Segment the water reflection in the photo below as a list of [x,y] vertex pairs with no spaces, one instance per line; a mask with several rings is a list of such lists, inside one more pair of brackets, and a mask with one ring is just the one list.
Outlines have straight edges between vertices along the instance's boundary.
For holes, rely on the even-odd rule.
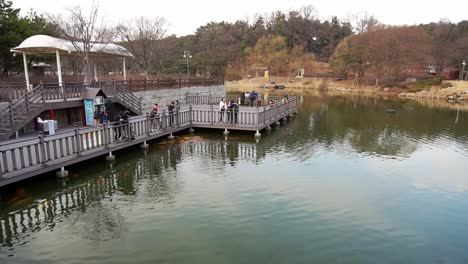
[[[197,137],[192,138],[184,136],[179,144],[161,143],[149,152],[137,152],[121,153],[117,163],[109,164],[109,168],[105,169],[106,165],[98,164],[92,169],[82,169],[64,186],[55,183],[55,189],[47,195],[42,195],[42,190],[50,189],[45,186],[33,187],[24,182],[22,187],[17,187],[13,190],[4,191],[2,195],[4,202],[1,203],[0,228],[0,244],[7,247],[11,247],[35,233],[45,229],[53,230],[55,222],[67,222],[79,235],[94,241],[105,240],[118,237],[125,231],[125,218],[120,212],[120,206],[113,202],[113,195],[124,195],[129,202],[142,191],[147,202],[171,202],[178,191],[182,189],[183,185],[171,172],[176,172],[178,164],[185,158],[198,157],[225,165],[235,166],[240,160],[255,162],[265,156],[265,145],[248,142],[242,142],[237,138],[232,138],[227,141],[221,140],[208,140]],[[54,179],[47,179],[50,184]]]

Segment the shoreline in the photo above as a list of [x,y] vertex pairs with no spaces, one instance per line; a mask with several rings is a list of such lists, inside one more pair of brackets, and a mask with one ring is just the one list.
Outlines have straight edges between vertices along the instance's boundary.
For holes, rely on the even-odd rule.
[[[266,89],[261,87],[267,83],[263,78],[244,79],[236,82],[226,82],[225,86],[228,93],[251,91],[252,90],[260,91],[266,94],[289,94],[304,95],[325,92],[335,92],[352,95],[379,96],[399,98],[405,100],[409,99],[419,101],[434,100],[451,104],[466,104],[468,101],[468,82],[458,81],[449,81],[453,86],[447,88],[435,87],[428,87],[422,91],[414,92],[410,92],[406,89],[393,87],[378,87],[371,85],[361,85],[357,86],[349,81],[337,81],[328,79],[310,78],[302,78],[298,80],[297,78],[279,78],[277,77],[271,80],[278,84],[284,85],[285,89]],[[292,79],[295,82],[287,82]]]

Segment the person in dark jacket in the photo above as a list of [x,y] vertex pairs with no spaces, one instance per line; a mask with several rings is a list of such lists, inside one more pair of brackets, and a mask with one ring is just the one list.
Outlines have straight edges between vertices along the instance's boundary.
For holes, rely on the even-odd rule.
[[246,100],[245,94],[243,91],[240,96],[240,104],[243,105],[245,104],[245,98]]
[[168,107],[169,118],[169,122],[170,126],[173,126],[175,122],[174,121],[174,116],[175,104],[176,103],[172,102],[171,103]]
[[108,121],[108,117],[106,112],[104,111],[106,110],[102,110],[99,118],[100,120],[100,124],[104,124]]
[[249,95],[250,101],[250,106],[252,106],[253,107],[256,102],[256,93],[253,89],[250,93],[250,97]]
[[238,118],[239,106],[236,102],[232,101],[231,102],[230,106],[229,104],[231,118],[230,119],[230,120],[232,124],[236,124],[238,122]]

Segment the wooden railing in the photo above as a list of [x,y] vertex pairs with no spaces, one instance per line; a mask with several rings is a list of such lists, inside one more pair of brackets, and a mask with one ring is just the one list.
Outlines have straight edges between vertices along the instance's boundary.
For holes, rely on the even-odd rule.
[[[85,86],[92,87],[112,87],[115,83],[120,86],[131,92],[167,89],[174,89],[187,87],[208,86],[220,85],[224,84],[224,79],[203,78],[183,79],[179,79],[134,80],[122,81],[108,81],[94,82],[88,85],[81,82],[72,82],[63,84],[65,96],[62,94],[58,83],[44,83],[44,87],[46,88],[46,93],[51,100],[67,98],[71,98],[78,93],[83,90]],[[19,82],[2,82],[0,85],[0,100],[14,100],[19,98],[27,93],[27,91],[25,83]],[[38,83],[33,86],[39,85],[41,83]]]
[[[219,96],[208,96],[192,95],[188,95],[186,96],[186,100],[187,104],[200,105],[218,105],[223,97],[227,102],[233,101],[237,103],[240,103],[240,94],[235,94],[237,95]],[[276,102],[278,102],[283,98],[280,96],[275,96],[277,95],[273,96],[264,97],[263,102],[264,106],[269,104],[268,102],[272,100]],[[249,105],[250,102],[248,97],[245,100],[245,105]],[[256,106],[257,102],[255,102]]]
[[166,89],[174,89],[187,87],[210,86],[216,85],[220,85],[224,84],[224,80],[222,79],[203,78],[185,79],[179,78],[181,79],[174,79],[168,80],[164,79],[148,80],[133,80],[131,79],[127,81],[116,81],[121,86],[123,86],[130,91],[134,92],[139,91],[144,91]]
[[190,123],[190,109],[184,109],[186,110],[169,113],[163,112],[161,116],[153,119],[148,116],[142,116],[132,117],[124,122],[116,122],[89,128],[80,128],[76,127],[72,130],[49,136],[39,133],[38,137],[2,142],[0,142],[0,175],[4,175],[9,173],[27,168],[46,166],[51,163],[85,155],[96,150],[110,149],[114,146],[143,137],[151,136],[159,131],[164,131],[176,127],[188,126]]
[[266,106],[258,107],[241,108],[240,110],[230,109],[226,109],[225,111],[221,111],[216,105],[211,105],[208,107],[203,106],[203,107],[192,106],[192,121],[194,126],[226,126],[226,124],[244,129],[255,129],[259,130],[280,119],[292,113],[297,111],[296,98],[295,96],[291,96],[288,102],[281,102]]
[[170,112],[163,111],[160,115],[153,117],[147,114],[129,118],[128,121],[109,123],[95,127],[85,128],[76,127],[72,130],[62,132],[49,136],[39,133],[38,137],[0,142],[0,179],[8,179],[22,174],[26,170],[32,170],[72,160],[98,152],[104,152],[132,145],[133,140],[149,140],[157,137],[165,132],[191,127],[209,127],[250,130],[260,130],[296,111],[296,97],[291,97],[288,103],[282,102],[272,105],[256,108],[242,108],[238,111],[221,111],[213,106],[203,107],[190,106]]

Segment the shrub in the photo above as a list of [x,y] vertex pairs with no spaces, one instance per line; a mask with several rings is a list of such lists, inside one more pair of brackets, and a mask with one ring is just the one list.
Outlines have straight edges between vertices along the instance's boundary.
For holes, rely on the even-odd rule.
[[447,83],[443,83],[441,84],[441,88],[448,88],[454,86],[449,82],[445,82]]
[[307,82],[303,82],[303,85],[306,86],[311,84],[311,82],[309,81],[305,81]]
[[226,72],[225,75],[225,80],[228,81],[234,81],[241,80],[242,78],[241,74],[240,74],[236,72]]

